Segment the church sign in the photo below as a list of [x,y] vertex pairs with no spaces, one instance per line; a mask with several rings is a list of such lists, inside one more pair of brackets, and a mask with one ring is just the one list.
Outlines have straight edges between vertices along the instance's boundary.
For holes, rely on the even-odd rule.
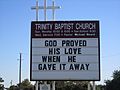
[[99,27],[99,21],[32,21],[31,26],[31,43],[30,62],[30,79],[34,81],[35,80],[96,80],[96,81],[100,80],[100,46]]

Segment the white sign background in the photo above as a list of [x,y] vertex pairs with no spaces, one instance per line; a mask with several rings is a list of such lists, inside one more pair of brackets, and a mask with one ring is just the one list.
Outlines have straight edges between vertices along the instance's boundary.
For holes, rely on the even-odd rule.
[[[81,47],[81,54],[66,54],[64,53],[64,49],[70,48],[66,46],[62,47],[62,40],[68,40],[67,37],[66,39],[61,38],[57,39],[40,39],[34,38],[36,39],[32,39],[32,69],[33,75],[31,76],[34,76],[33,79],[38,79],[45,80],[43,79],[54,80],[59,80],[63,79],[66,80],[70,79],[76,80],[81,79],[79,80],[90,79],[98,79],[99,75],[99,67],[98,62],[99,64],[98,55],[98,39],[94,38],[93,39],[85,38],[80,39],[78,38],[70,38],[69,40],[85,40],[87,41],[87,46],[79,46],[80,49]],[[50,56],[49,52],[49,48],[60,48],[60,54],[54,54],[54,56],[60,56],[60,62],[42,62],[42,56]],[[87,70],[69,70],[70,64],[89,64],[89,69]],[[51,64],[49,63],[56,64],[56,70],[39,70],[38,67],[39,64]],[[47,47],[45,46],[45,42],[46,40],[51,41],[57,40],[57,44],[59,44],[55,47]],[[68,56],[76,56],[76,62],[68,62]],[[60,70],[60,64],[66,64],[65,70]],[[74,46],[75,47],[70,47],[73,48],[79,48]]]

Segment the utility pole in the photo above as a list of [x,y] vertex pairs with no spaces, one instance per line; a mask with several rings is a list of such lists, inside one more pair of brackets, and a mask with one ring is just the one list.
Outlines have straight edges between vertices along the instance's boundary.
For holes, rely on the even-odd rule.
[[12,81],[11,79],[10,84],[12,87]]
[[21,70],[21,65],[22,57],[22,53],[19,54],[20,56],[19,60],[18,58],[19,62],[19,89],[22,89],[20,88],[21,84],[21,73],[22,75]]

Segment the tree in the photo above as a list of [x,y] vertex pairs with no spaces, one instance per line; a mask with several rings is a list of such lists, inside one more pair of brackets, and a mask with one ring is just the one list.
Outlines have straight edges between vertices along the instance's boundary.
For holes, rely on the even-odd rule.
[[4,90],[4,85],[2,84],[4,81],[0,76],[0,90]]
[[4,81],[0,76],[0,90],[4,90],[4,85],[2,84]]
[[56,90],[87,90],[87,86],[88,82],[86,81],[57,81],[56,84]]
[[5,81],[0,77],[0,83]]
[[120,79],[120,70],[117,70],[113,72],[113,78],[116,79]]
[[24,81],[22,81],[21,85],[20,85],[22,89],[26,90],[29,89],[29,90],[33,90],[34,87],[28,79],[24,79]]
[[24,90],[34,90],[34,87],[28,79],[24,79],[21,84],[19,84],[10,86],[11,87],[7,90],[19,90],[19,85],[20,85],[21,89]]
[[106,86],[104,85],[96,85],[96,90],[106,90]]
[[106,83],[105,81],[106,85],[106,90],[120,90],[120,70],[115,70],[113,73],[113,79],[111,80],[106,80]]
[[19,87],[14,85],[10,86],[11,87],[7,89],[9,90],[19,90]]

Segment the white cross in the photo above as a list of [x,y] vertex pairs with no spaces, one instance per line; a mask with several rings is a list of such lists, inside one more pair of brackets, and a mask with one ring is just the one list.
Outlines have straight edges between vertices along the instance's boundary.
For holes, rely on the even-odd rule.
[[40,9],[44,9],[44,20],[46,21],[47,20],[46,13],[46,9],[52,9],[52,11],[53,21],[55,18],[55,9],[60,9],[60,6],[55,6],[54,0],[52,0],[52,6],[47,6],[46,3],[47,5],[46,0],[44,0],[44,6],[39,6],[38,4],[38,0],[36,0],[36,6],[34,6],[30,9],[36,9],[36,21],[38,21],[38,10]]

